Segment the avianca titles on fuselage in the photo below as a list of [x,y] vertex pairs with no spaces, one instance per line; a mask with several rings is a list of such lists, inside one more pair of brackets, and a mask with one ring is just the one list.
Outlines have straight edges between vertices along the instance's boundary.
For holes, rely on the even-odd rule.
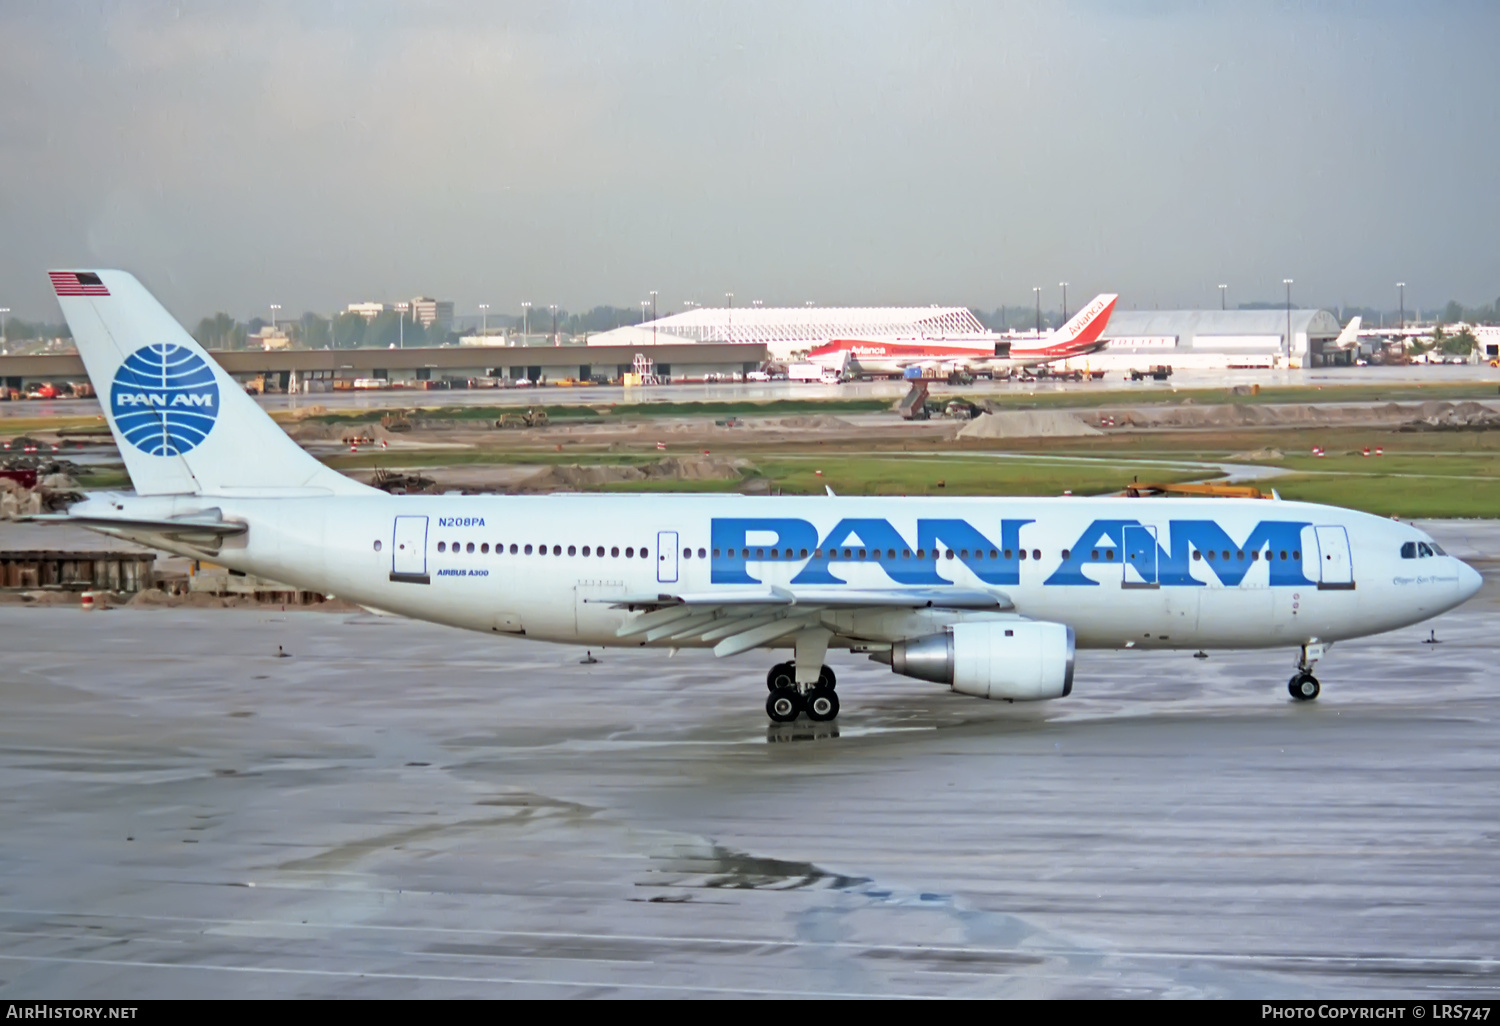
[[1079,311],[1061,329],[1034,340],[1016,341],[997,334],[934,338],[836,338],[810,351],[809,361],[846,370],[856,373],[901,374],[909,366],[947,367],[994,373],[1092,354],[1103,347],[1102,336],[1118,298],[1117,294],[1101,294]]

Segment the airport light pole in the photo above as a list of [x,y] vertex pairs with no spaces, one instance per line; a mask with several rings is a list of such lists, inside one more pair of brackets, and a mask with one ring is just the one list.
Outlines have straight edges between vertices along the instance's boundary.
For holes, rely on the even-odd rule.
[[11,310],[7,307],[0,307],[0,343],[5,342],[5,317]]
[[657,338],[657,329],[656,325],[657,315],[657,304],[658,292],[652,289],[649,293],[651,301],[651,315],[653,326],[653,346],[656,342]]
[[277,312],[282,308],[280,304],[271,303],[270,308],[272,316],[271,325],[274,333],[277,321]]
[[1036,331],[1039,337],[1042,331],[1041,325],[1040,302],[1040,297],[1041,287],[1033,287],[1036,306]]
[[482,319],[481,337],[487,335],[487,312],[490,304],[482,303],[477,305],[481,311]]
[[1398,292],[1398,299],[1400,310],[1400,328],[1404,331],[1404,294],[1405,282],[1397,282]]
[[732,342],[732,303],[734,295],[731,291],[725,293],[727,308],[727,327],[726,342]]
[[523,311],[523,328],[522,345],[527,345],[527,338],[529,331],[529,310],[532,305],[530,301],[523,301],[521,304]]
[[1227,284],[1222,283],[1217,286],[1221,294],[1221,310],[1227,310]]
[[1287,329],[1286,336],[1287,356],[1290,358],[1292,347],[1291,312],[1292,312],[1291,297],[1291,287],[1293,283],[1293,279],[1283,279],[1283,283],[1286,288]]
[[1060,282],[1059,284],[1062,290],[1062,322],[1067,323],[1067,292],[1068,282]]
[[549,308],[552,316],[552,331],[553,345],[556,346],[560,345],[560,341],[557,328],[557,314],[558,308],[557,304],[549,304]]
[[398,313],[398,349],[404,349],[404,328],[405,314],[410,305],[407,302],[395,304],[395,308]]
[[647,312],[650,304],[650,300],[641,300],[640,305],[642,310],[641,317],[641,324],[645,324]]

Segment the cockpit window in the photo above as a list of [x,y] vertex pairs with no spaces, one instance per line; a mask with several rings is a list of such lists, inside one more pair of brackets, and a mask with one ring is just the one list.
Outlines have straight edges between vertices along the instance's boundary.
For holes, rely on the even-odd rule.
[[1432,548],[1428,543],[1422,542],[1418,542],[1418,558],[1428,558],[1434,555]]
[[1406,559],[1412,559],[1417,557],[1417,543],[1413,542],[1407,542],[1402,544],[1400,551],[1401,558]]
[[1434,553],[1439,556],[1447,556],[1447,553],[1435,541],[1429,544]]

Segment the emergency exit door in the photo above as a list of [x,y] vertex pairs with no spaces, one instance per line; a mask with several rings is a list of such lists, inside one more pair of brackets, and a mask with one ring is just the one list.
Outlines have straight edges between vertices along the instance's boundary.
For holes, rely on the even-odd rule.
[[430,584],[426,556],[428,516],[397,516],[394,520],[392,543],[392,568],[389,580],[404,583]]
[[1314,528],[1319,551],[1319,568],[1318,589],[1323,590],[1353,590],[1355,586],[1350,548],[1346,529],[1341,526],[1318,526]]
[[657,550],[658,554],[658,583],[676,583],[678,579],[678,533],[671,531],[658,532]]

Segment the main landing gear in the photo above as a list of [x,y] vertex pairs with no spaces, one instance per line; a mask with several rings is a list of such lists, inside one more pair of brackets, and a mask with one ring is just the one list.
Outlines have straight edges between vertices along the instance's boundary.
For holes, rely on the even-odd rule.
[[821,666],[816,684],[796,684],[796,669],[794,661],[774,665],[767,675],[767,685],[770,693],[766,703],[766,710],[769,717],[778,724],[794,722],[804,711],[813,722],[829,722],[838,715],[840,705],[836,690],[836,678],[834,672],[826,665]]
[[1299,701],[1311,701],[1317,699],[1320,693],[1320,683],[1312,672],[1312,668],[1325,651],[1327,646],[1319,643],[1309,643],[1301,647],[1298,663],[1298,672],[1289,680],[1288,689],[1291,697]]

